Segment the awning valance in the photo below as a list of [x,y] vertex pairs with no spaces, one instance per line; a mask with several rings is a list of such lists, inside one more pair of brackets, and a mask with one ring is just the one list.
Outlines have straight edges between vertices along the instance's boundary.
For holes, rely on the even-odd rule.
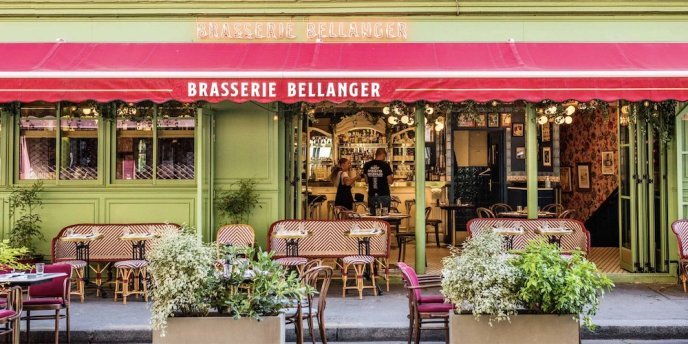
[[585,101],[593,99],[612,100],[688,100],[688,44],[680,43],[252,43],[246,44],[150,43],[0,43],[0,102],[112,100],[164,102],[168,100],[189,101],[274,101],[293,102],[397,100],[408,101],[518,100],[539,101],[545,99],[560,101],[571,99]]

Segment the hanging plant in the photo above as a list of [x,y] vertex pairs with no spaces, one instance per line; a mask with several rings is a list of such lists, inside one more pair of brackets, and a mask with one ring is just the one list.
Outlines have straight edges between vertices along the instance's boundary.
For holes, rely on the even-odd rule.
[[630,120],[637,125],[643,123],[647,125],[640,125],[639,130],[644,133],[647,133],[647,128],[651,128],[657,132],[661,141],[666,144],[672,140],[675,126],[676,106],[676,101],[670,100],[669,101],[657,102],[644,101],[640,103],[633,103],[630,105],[631,109]]

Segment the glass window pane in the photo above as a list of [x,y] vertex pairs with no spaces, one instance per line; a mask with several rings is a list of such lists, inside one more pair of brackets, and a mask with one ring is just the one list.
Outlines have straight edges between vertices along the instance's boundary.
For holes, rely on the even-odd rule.
[[152,105],[147,105],[122,104],[117,110],[116,147],[116,179],[121,180],[141,180],[152,179],[153,171],[153,134]]
[[33,103],[23,105],[21,109],[19,128],[20,126],[19,149],[19,180],[42,179],[55,179],[56,173],[56,134],[57,116],[56,104],[50,103]]
[[96,105],[92,104],[83,104],[79,105],[63,105],[60,123],[61,130],[60,171],[60,179],[65,180],[92,180],[97,179],[98,151],[98,127],[100,114]]
[[191,106],[179,104],[167,104],[160,107],[157,123],[158,137],[158,154],[157,179],[194,179],[194,153],[195,109]]

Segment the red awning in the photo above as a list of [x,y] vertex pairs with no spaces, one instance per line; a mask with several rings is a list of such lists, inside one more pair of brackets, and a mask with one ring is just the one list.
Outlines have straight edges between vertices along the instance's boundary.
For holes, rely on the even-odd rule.
[[528,101],[577,99],[583,101],[594,99],[610,100],[688,100],[688,44],[680,43],[264,43],[237,44],[161,43],[0,43],[0,102],[43,100],[47,101],[122,100],[134,102],[144,100],[159,102],[170,100],[189,101],[205,100],[213,102],[225,100],[240,102],[251,100],[262,102],[331,101],[404,101],[477,100]]

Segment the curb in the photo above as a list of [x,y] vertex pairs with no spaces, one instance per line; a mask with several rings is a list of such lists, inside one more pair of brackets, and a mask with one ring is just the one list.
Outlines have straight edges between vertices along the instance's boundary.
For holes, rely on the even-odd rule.
[[[667,326],[658,325],[654,326],[618,326],[614,325],[600,326],[593,332],[585,329],[581,330],[581,338],[605,340],[612,339],[651,340],[674,339],[688,339],[688,324],[684,326],[677,326],[673,325]],[[408,328],[378,328],[331,328],[327,330],[328,340],[334,342],[385,341],[398,341],[405,342],[408,338]],[[92,344],[97,343],[152,343],[152,332],[148,330],[141,330],[123,329],[119,330],[71,331],[71,343],[79,344],[84,343]],[[35,343],[47,343],[53,341],[53,332],[46,330],[32,331],[31,339]],[[434,331],[423,331],[422,341],[444,341],[444,333],[440,330]],[[296,338],[292,328],[288,326],[286,334],[286,342],[294,342]],[[66,342],[66,333],[61,331],[60,336],[61,342]],[[307,329],[304,338],[307,343],[310,339]],[[316,329],[316,339],[320,338]]]

